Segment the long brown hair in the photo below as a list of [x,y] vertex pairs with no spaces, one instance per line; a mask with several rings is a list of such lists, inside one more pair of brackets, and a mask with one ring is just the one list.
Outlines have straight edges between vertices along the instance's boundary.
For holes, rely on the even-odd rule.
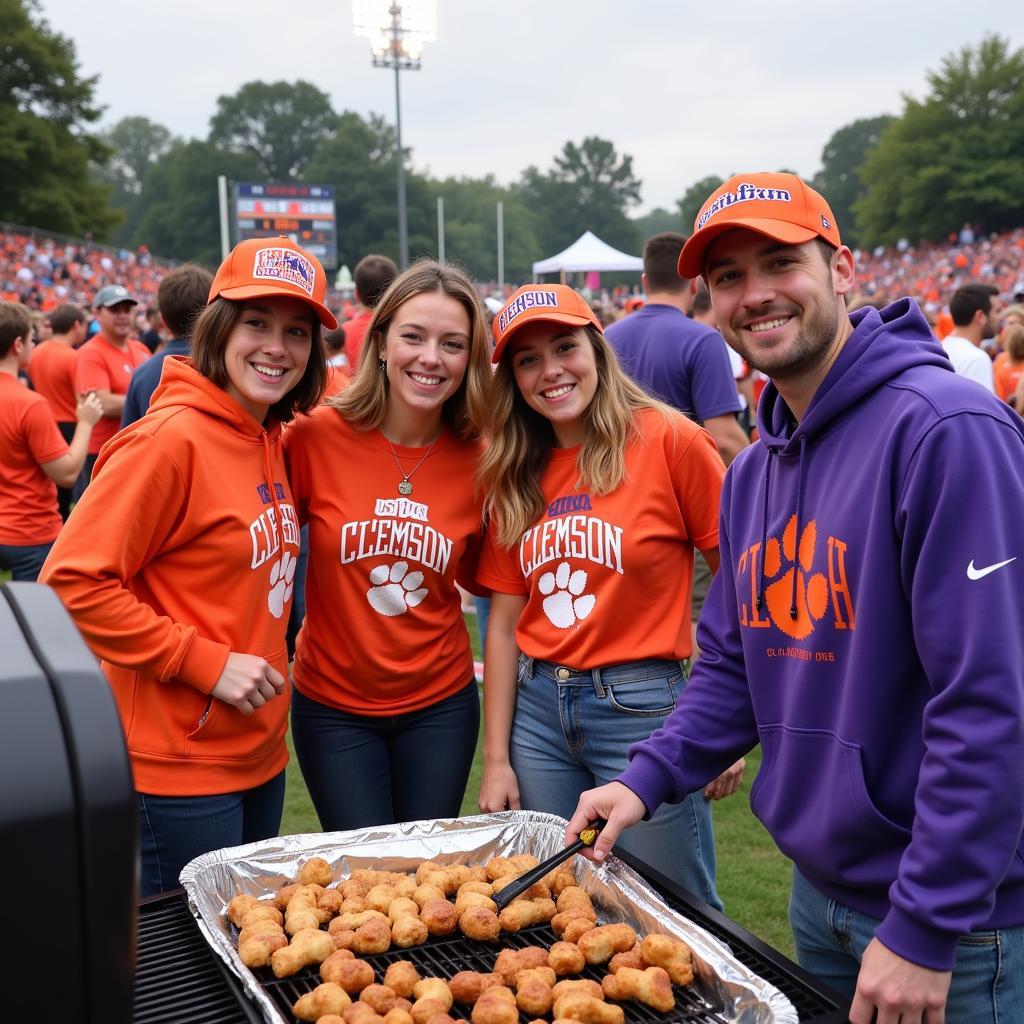
[[[555,435],[550,422],[526,403],[515,381],[510,348],[505,350],[494,375],[489,397],[489,443],[477,472],[486,514],[496,520],[499,544],[510,548],[536,522],[545,505],[539,482],[555,445]],[[660,412],[669,424],[674,419],[671,409],[647,394],[624,372],[604,335],[589,324],[582,328],[594,349],[598,383],[592,400],[587,409],[584,436],[577,461],[579,484],[597,495],[613,492],[626,478],[625,452],[628,445],[642,437],[637,412],[648,409]]]
[[442,292],[460,303],[467,312],[470,324],[468,361],[464,378],[459,387],[442,405],[442,418],[463,440],[479,437],[486,419],[486,390],[491,376],[487,342],[486,315],[476,290],[468,276],[456,267],[430,260],[419,260],[398,276],[387,288],[376,306],[363,343],[355,375],[350,385],[340,394],[328,400],[327,404],[335,408],[359,430],[370,430],[379,426],[387,412],[389,389],[388,377],[379,367],[379,349],[398,310],[406,302],[423,293]]
[[[196,321],[192,334],[191,355],[192,363],[199,372],[221,388],[226,388],[229,380],[225,363],[225,349],[231,333],[246,308],[246,301],[217,297],[203,309]],[[326,385],[327,373],[325,350],[319,320],[313,315],[311,327],[311,344],[306,368],[299,383],[269,408],[267,415],[283,423],[291,420],[296,412],[307,413],[318,405]]]

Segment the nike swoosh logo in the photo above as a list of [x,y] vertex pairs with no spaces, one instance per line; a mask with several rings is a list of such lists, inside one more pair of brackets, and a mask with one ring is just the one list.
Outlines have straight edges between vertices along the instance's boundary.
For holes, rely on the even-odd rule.
[[976,581],[1005,566],[1016,560],[1016,556],[1011,558],[976,570],[972,559],[967,568],[967,576],[971,581]]

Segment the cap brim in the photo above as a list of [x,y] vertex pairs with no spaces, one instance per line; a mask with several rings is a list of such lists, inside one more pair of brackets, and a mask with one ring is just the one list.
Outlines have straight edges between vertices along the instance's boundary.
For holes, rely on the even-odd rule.
[[781,221],[758,218],[735,218],[705,228],[691,236],[681,251],[678,263],[678,272],[681,278],[692,279],[703,275],[705,253],[710,244],[721,235],[738,228],[744,228],[786,244],[801,244],[820,236],[818,232],[808,228]]
[[563,312],[549,312],[543,309],[535,309],[522,314],[506,332],[495,346],[490,360],[494,363],[499,362],[502,354],[515,333],[528,323],[539,321],[560,323],[570,326],[579,326],[594,325],[594,321],[586,317]]
[[120,298],[110,302],[100,304],[99,308],[108,308],[125,303],[128,303],[132,305],[139,305],[139,301],[129,297],[130,298]]
[[305,303],[316,313],[319,321],[327,330],[334,330],[339,326],[336,318],[329,308],[300,292],[287,290],[283,290],[278,287],[266,287],[258,285],[245,285],[222,290],[215,296],[235,300],[265,297],[287,297],[294,298]]

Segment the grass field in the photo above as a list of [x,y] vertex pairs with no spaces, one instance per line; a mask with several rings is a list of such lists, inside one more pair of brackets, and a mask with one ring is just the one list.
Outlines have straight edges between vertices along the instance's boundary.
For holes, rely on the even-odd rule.
[[[791,867],[749,809],[749,790],[760,762],[759,750],[747,758],[747,767],[741,792],[714,804],[713,810],[718,860],[718,885],[727,915],[777,949],[792,957],[793,947],[786,915]],[[318,831],[319,826],[294,757],[288,767],[286,798],[282,834]],[[477,752],[461,811],[462,815],[477,814],[476,797],[481,769],[480,742],[478,738]],[[468,625],[476,647],[475,622],[470,616]]]

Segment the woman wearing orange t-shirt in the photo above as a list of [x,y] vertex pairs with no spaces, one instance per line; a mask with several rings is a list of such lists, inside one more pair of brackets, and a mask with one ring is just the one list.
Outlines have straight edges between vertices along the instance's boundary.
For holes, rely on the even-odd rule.
[[490,378],[484,312],[470,280],[451,266],[425,261],[410,267],[388,287],[373,313],[354,378],[345,391],[291,427],[285,441],[290,480],[301,522],[310,526],[305,620],[296,642],[292,727],[296,753],[322,828],[331,831],[414,819],[458,816],[474,753],[480,717],[471,649],[455,581],[472,583],[481,534],[481,500],[474,490],[486,382]]
[[[1007,323],[999,339],[1003,349],[996,357],[993,364],[993,371],[996,394],[1005,402],[1010,402],[1016,392],[1024,370],[1024,325],[1019,321]],[[1023,411],[1017,406],[1017,412]]]
[[[626,767],[627,748],[661,725],[685,683],[684,664],[691,652],[690,603],[694,548],[701,550],[713,571],[718,569],[718,505],[724,467],[710,434],[675,411],[651,399],[624,374],[586,301],[564,285],[529,285],[516,292],[494,320],[494,383],[489,443],[479,474],[490,525],[477,579],[493,590],[484,669],[484,772],[478,803],[485,812],[522,807],[571,817],[582,791],[611,780]],[[619,843],[718,908],[713,834],[708,798],[699,794],[663,808]],[[739,785],[739,765],[709,787],[708,797],[727,795]]]

